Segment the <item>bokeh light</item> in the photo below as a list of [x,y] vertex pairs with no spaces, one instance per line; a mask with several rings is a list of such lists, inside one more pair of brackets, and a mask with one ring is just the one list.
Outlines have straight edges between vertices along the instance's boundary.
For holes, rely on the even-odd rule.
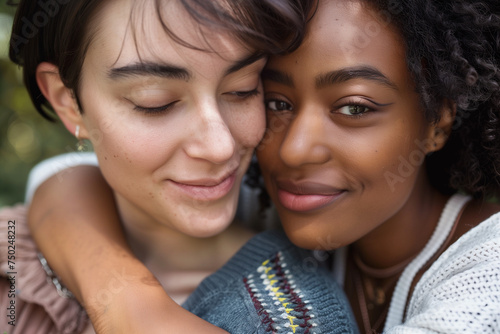
[[5,59],[7,59],[8,53],[8,43],[11,31],[13,20],[12,16],[5,13],[0,13],[0,58]]
[[38,162],[49,157],[72,150],[76,142],[73,136],[67,132],[60,122],[53,123],[46,120],[37,113],[22,83],[22,71],[8,59],[8,49],[10,34],[15,8],[7,6],[3,0],[0,4],[0,207],[20,202],[24,200],[25,185],[29,171]]

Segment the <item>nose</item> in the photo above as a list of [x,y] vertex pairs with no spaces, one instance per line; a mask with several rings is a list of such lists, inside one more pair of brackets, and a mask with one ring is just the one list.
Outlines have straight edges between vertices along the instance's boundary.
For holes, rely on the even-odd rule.
[[236,148],[236,144],[233,136],[226,122],[222,116],[217,101],[206,101],[197,105],[197,111],[191,123],[188,140],[185,146],[185,151],[190,158],[206,160],[216,164],[221,164],[227,162],[233,155]]
[[280,157],[284,163],[291,167],[297,168],[307,164],[321,164],[326,162],[330,159],[331,153],[327,143],[328,136],[332,136],[326,130],[326,125],[328,121],[322,113],[317,110],[305,110],[299,112],[289,125],[280,149]]

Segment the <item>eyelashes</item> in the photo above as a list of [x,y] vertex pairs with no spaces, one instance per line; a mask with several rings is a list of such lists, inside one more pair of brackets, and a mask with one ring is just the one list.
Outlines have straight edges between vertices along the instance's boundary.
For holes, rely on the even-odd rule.
[[[362,98],[350,98],[346,101],[339,103],[331,108],[330,113],[349,117],[350,118],[360,118],[370,112],[375,112],[384,107],[391,105],[393,103],[378,103],[370,99],[364,97]],[[277,113],[294,112],[294,106],[283,98],[268,98],[265,102],[267,110]]]
[[292,105],[282,100],[272,99],[269,100],[266,100],[265,104],[267,109],[275,112],[282,111],[291,111],[293,110]]
[[175,101],[165,105],[156,107],[145,107],[137,105],[135,105],[134,110],[147,114],[159,114],[163,113],[167,111],[177,103],[179,101]]
[[351,116],[355,117],[359,117],[364,114],[373,110],[367,106],[359,104],[349,104],[337,109],[337,112],[343,115]]
[[[136,104],[130,100],[125,99],[134,105],[133,109],[138,112],[143,113],[147,115],[157,115],[161,114],[166,113],[172,109],[177,103],[182,100],[176,100],[165,105],[149,107],[143,106]],[[235,98],[237,102],[238,101],[243,101],[256,96],[260,95],[260,91],[258,87],[248,91],[237,91],[225,93],[222,95],[228,95]]]
[[249,91],[238,91],[227,93],[228,94],[233,95],[239,98],[243,98],[244,99],[259,95],[260,94],[260,90],[257,88],[254,89]]
[[355,119],[365,116],[369,113],[378,111],[384,108],[384,107],[392,105],[392,103],[378,103],[369,98],[364,97],[362,98],[355,98],[345,102],[341,104],[341,106],[331,111],[332,113],[336,113],[350,117]]

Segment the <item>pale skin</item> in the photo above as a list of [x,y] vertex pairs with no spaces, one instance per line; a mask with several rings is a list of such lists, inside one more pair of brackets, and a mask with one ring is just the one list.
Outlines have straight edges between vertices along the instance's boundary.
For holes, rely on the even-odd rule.
[[[440,122],[430,124],[423,116],[411,78],[404,62],[404,46],[398,32],[392,27],[384,24],[375,11],[358,2],[340,3],[332,1],[323,1],[310,24],[308,36],[300,48],[288,56],[271,59],[264,76],[270,135],[265,137],[257,152],[268,190],[279,211],[284,228],[292,241],[301,247],[331,249],[350,244],[367,264],[379,268],[389,267],[419,252],[434,229],[443,206],[447,198],[431,186],[422,164],[416,164],[414,172],[392,188],[385,177],[387,171],[397,174],[400,158],[408,160],[413,152],[421,151],[424,155],[442,148],[450,131],[455,111],[453,102],[443,102]],[[309,210],[298,210],[293,201],[303,201],[286,182],[296,184],[295,188],[314,188],[321,183],[323,195],[327,188],[335,199],[323,206]],[[492,214],[499,211],[498,206],[475,201],[467,206],[453,239],[455,239]],[[345,56],[340,46],[354,44],[356,28],[374,20],[383,28],[361,52]],[[377,74],[378,81],[359,74],[347,80],[323,80],[324,85],[317,85],[318,79],[332,73],[368,69]],[[353,301],[352,285],[346,287],[349,298]],[[112,215],[106,223],[110,225],[118,219]],[[121,251],[126,253],[126,247],[119,243]],[[91,201],[90,196],[80,202]],[[81,225],[97,223],[89,221]]]
[[[75,253],[91,259],[78,269],[90,273],[102,287],[88,291],[86,281],[73,290],[74,271],[65,268],[64,252],[58,251],[53,262],[49,248],[46,254],[51,264],[86,307],[98,332],[154,332],[143,328],[151,323],[148,318],[162,319],[162,314],[172,314],[181,327],[168,323],[163,329],[195,332],[201,324],[205,331],[224,332],[177,307],[170,297],[182,301],[205,276],[219,268],[253,234],[239,225],[231,225],[236,208],[241,180],[264,130],[265,115],[262,103],[262,89],[260,74],[266,60],[225,33],[205,31],[186,14],[177,2],[170,2],[162,8],[170,16],[169,25],[184,41],[210,51],[200,51],[177,44],[164,31],[150,2],[142,5],[139,16],[144,24],[131,31],[135,20],[128,21],[133,1],[106,2],[94,23],[95,31],[84,61],[78,95],[81,106],[77,104],[74,93],[64,86],[54,64],[41,63],[37,70],[37,84],[68,130],[74,134],[79,126],[79,136],[91,141],[99,161],[100,172],[83,168],[82,179],[104,179],[111,189],[103,194],[112,194],[126,237],[110,243],[106,233],[116,233],[118,225],[110,228],[101,225],[82,227],[77,233],[62,233],[67,229],[49,223],[60,216],[48,206],[39,211],[35,204],[30,213],[31,226],[44,252],[46,244],[42,237],[48,233],[53,242],[60,236],[62,245],[77,245]],[[115,289],[112,298],[102,298],[102,288],[110,281],[95,267],[97,263],[108,263],[111,275],[119,274],[127,282],[125,290]],[[139,324],[124,320],[100,322],[102,314],[111,319],[132,305],[144,316]],[[135,281],[148,288],[139,295],[152,295],[152,300],[142,304],[134,293]],[[136,255],[133,264],[102,260],[102,255],[109,252],[124,260]],[[80,218],[93,220],[100,207],[87,206]],[[71,184],[69,193],[77,194],[93,187],[89,180],[85,185]],[[172,285],[184,272],[190,273],[191,281],[180,287]],[[42,186],[34,198],[51,199]],[[87,232],[94,236],[88,244],[80,238]],[[109,198],[99,204],[113,208],[115,204]],[[66,197],[66,207],[74,213],[73,202]],[[94,191],[104,193],[97,181]],[[174,290],[183,292],[176,296]]]

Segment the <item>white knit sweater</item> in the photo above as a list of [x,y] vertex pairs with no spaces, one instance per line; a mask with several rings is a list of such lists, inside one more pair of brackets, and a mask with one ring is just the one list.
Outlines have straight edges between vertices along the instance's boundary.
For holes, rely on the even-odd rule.
[[[391,310],[387,320],[384,333],[394,334],[409,333],[500,333],[500,213],[494,215],[469,231],[447,249],[425,273],[417,284],[411,297],[406,316],[402,322],[402,313]],[[465,201],[461,201],[459,195],[454,195],[446,207],[452,211],[451,216],[462,206]],[[401,289],[396,291],[390,305],[405,304],[407,291]]]

